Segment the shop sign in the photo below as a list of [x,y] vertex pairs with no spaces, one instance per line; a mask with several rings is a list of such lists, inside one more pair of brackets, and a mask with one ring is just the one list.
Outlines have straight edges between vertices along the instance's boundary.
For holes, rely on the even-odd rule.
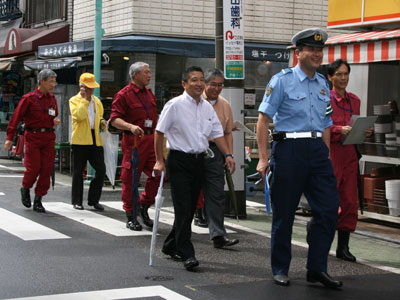
[[114,81],[114,70],[101,70],[101,81],[112,82]]
[[386,23],[400,21],[400,5],[398,0],[351,0],[353,1],[345,0],[330,0],[328,3],[328,28],[334,28],[347,27],[365,25],[378,24],[384,24]]
[[244,24],[242,0],[223,0],[223,17],[224,47],[224,61],[225,79],[244,79]]
[[256,102],[256,94],[252,93],[246,93],[244,94],[245,98],[245,103],[243,104],[247,105],[254,106]]
[[40,46],[38,48],[38,55],[39,57],[48,58],[55,58],[67,56],[74,56],[83,51],[83,43],[81,42],[68,42],[70,43],[56,44],[52,45]]
[[286,62],[288,61],[290,56],[290,52],[288,51],[275,49],[271,49],[259,48],[252,47],[250,48],[246,48],[245,51],[245,56],[247,60],[267,61],[282,62]]

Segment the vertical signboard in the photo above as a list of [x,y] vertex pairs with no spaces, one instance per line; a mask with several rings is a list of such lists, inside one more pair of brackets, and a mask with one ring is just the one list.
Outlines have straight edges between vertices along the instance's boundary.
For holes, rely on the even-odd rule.
[[223,12],[224,54],[224,67],[225,79],[244,79],[244,29],[243,6],[242,4],[243,0],[223,0]]

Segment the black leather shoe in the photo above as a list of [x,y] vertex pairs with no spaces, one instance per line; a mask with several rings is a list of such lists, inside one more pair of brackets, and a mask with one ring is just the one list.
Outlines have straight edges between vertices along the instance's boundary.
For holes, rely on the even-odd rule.
[[126,226],[128,228],[131,230],[136,231],[141,231],[142,229],[142,227],[140,223],[136,220],[128,220]]
[[342,287],[343,283],[341,281],[335,280],[329,276],[326,272],[319,272],[311,271],[307,271],[307,281],[310,282],[319,282],[329,288],[338,288]]
[[88,205],[93,207],[95,210],[100,211],[104,211],[104,206],[99,203],[95,203],[97,204],[88,204]]
[[80,210],[84,210],[84,207],[83,206],[78,204],[74,204],[73,207],[75,209]]
[[45,212],[45,208],[43,206],[41,202],[42,196],[35,195],[33,206],[33,210],[40,213],[44,213]]
[[289,286],[290,284],[290,280],[288,276],[286,275],[273,275],[273,277],[275,284],[285,286]]
[[189,271],[193,269],[193,268],[198,266],[199,264],[198,260],[194,257],[192,257],[188,258],[188,259],[184,261],[184,268],[185,266],[186,270],[190,270]]
[[28,189],[23,187],[22,186],[20,190],[21,192],[21,201],[24,206],[28,208],[32,207],[31,206],[31,200],[30,193],[30,189]]
[[352,262],[356,262],[356,257],[350,252],[348,247],[346,246],[341,249],[337,249],[336,252],[336,257],[340,259],[342,259],[346,261]]
[[195,212],[194,221],[194,225],[199,227],[206,228],[208,227],[208,223],[207,221],[204,217],[203,212],[203,208],[199,209],[198,208]]
[[218,236],[213,239],[214,248],[220,248],[232,246],[239,243],[239,240],[237,239],[229,239],[224,236]]
[[141,204],[140,207],[140,215],[143,221],[144,225],[145,225],[150,228],[154,227],[153,226],[153,221],[151,219],[148,214],[148,210],[150,206],[151,205]]
[[169,255],[174,261],[184,261],[184,259],[178,254],[174,251],[167,250],[163,248],[162,247],[162,251],[165,255]]

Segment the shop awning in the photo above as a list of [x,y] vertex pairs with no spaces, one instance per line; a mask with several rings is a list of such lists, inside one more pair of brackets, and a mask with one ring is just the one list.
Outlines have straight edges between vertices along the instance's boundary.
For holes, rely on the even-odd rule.
[[[400,29],[393,29],[389,30],[385,30],[350,33],[329,38],[324,49],[324,55],[323,64],[328,64],[339,58],[347,61],[352,64],[391,61],[400,60]],[[297,64],[297,60],[293,53],[295,51],[291,51],[289,64],[293,66]]]
[[[174,38],[151,36],[125,36],[121,37],[102,39],[102,52],[136,52],[157,53],[171,55],[176,55],[190,57],[215,58],[215,42],[211,40],[180,38]],[[94,50],[94,43],[92,39],[88,41],[80,41],[43,46],[39,46],[38,51],[38,56],[42,58],[52,58],[92,54]],[[289,52],[284,45],[260,43],[245,43],[245,58],[251,60],[276,61],[287,62],[289,57]]]
[[34,60],[25,60],[24,62],[24,66],[25,70],[36,70],[49,69],[56,70],[60,69],[76,67],[78,62],[79,62],[83,59],[80,57],[67,57],[63,58],[56,59]]
[[15,57],[0,58],[0,71],[4,71],[11,70],[11,66],[14,61],[15,63],[15,58],[17,57],[13,56]]

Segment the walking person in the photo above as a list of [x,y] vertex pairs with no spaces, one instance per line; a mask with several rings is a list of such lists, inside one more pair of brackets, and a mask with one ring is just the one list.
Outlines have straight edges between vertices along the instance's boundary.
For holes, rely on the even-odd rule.
[[[185,269],[190,270],[199,265],[191,239],[191,226],[204,176],[204,166],[205,152],[209,145],[209,140],[211,136],[225,158],[226,163],[233,173],[235,167],[235,163],[224,138],[222,126],[212,105],[202,97],[205,86],[204,74],[201,68],[193,66],[186,69],[182,75],[183,94],[168,101],[162,111],[156,129],[155,140],[156,162],[154,170],[157,174],[166,169],[170,185],[175,217],[172,229],[165,241],[162,249],[163,253],[170,256],[174,259],[183,261]],[[166,163],[164,163],[163,154],[164,134],[167,138],[170,150]]]
[[347,92],[346,88],[349,82],[350,66],[346,61],[339,59],[331,63],[328,67],[328,78],[332,83],[333,87],[330,93],[331,103],[333,112],[331,116],[333,123],[331,128],[330,153],[339,191],[340,209],[337,228],[338,238],[336,253],[336,257],[347,261],[356,262],[356,257],[349,251],[349,243],[350,233],[355,231],[357,223],[358,217],[358,157],[355,145],[342,145],[343,141],[352,128],[351,124],[352,116],[360,114],[360,99],[354,94]]
[[95,76],[90,73],[83,73],[80,77],[79,84],[80,92],[69,100],[70,109],[72,120],[72,133],[71,140],[73,160],[73,169],[71,199],[73,207],[78,210],[83,210],[83,172],[88,161],[95,171],[95,177],[91,180],[88,193],[88,205],[99,211],[103,211],[104,207],[99,202],[101,196],[106,170],[104,159],[104,152],[100,136],[100,128],[105,128],[106,122],[103,118],[104,109],[102,103],[97,97],[93,95],[94,89],[101,87],[95,80]]
[[[343,286],[341,282],[330,277],[327,272],[327,260],[331,244],[333,240],[337,223],[339,203],[338,192],[329,153],[331,119],[327,114],[330,100],[328,84],[324,76],[316,72],[322,61],[324,44],[328,35],[320,28],[310,28],[297,33],[292,39],[292,43],[296,48],[295,53],[299,63],[294,68],[286,69],[274,76],[266,87],[266,93],[259,108],[259,118],[257,124],[257,138],[260,158],[256,169],[264,179],[268,167],[272,170],[271,191],[271,199],[273,214],[271,237],[271,262],[274,282],[279,285],[290,285],[290,280],[288,276],[291,258],[291,236],[295,213],[302,193],[306,195],[312,211],[313,218],[308,236],[309,250],[307,264],[307,282],[319,282],[330,288],[337,288]],[[271,119],[275,126],[270,163],[267,151],[268,128]]]
[[138,150],[139,161],[138,170],[138,181],[143,171],[147,176],[145,188],[138,201],[140,216],[147,227],[152,228],[153,223],[148,214],[148,209],[154,203],[161,177],[158,175],[154,177],[152,175],[153,167],[156,161],[154,146],[154,130],[157,124],[158,117],[157,113],[155,96],[148,87],[151,79],[151,71],[149,65],[143,62],[136,62],[130,66],[129,71],[131,82],[116,94],[112,106],[110,121],[113,126],[123,131],[121,146],[123,154],[121,174],[123,210],[124,208],[127,218],[127,228],[137,231],[142,230],[142,226],[133,213],[132,200],[132,168],[131,164],[132,150],[136,146]]
[[25,129],[24,138],[25,148],[24,165],[26,169],[23,177],[21,191],[21,199],[22,203],[25,207],[30,208],[32,204],[30,194],[30,190],[36,181],[33,211],[44,213],[45,209],[42,204],[42,197],[46,195],[50,186],[50,179],[54,165],[55,153],[55,138],[54,127],[59,125],[57,101],[52,92],[56,84],[57,73],[49,69],[42,69],[37,76],[38,86],[34,91],[23,96],[19,102],[7,127],[7,137],[4,146],[5,152],[11,148],[13,139],[16,133],[18,124],[23,120],[25,124]]
[[[224,223],[225,199],[224,185],[225,181],[224,166],[225,158],[212,138],[209,139],[209,148],[213,151],[214,156],[204,160],[204,182],[203,186],[204,202],[204,207],[211,239],[215,248],[222,248],[232,246],[240,242],[238,239],[227,239]],[[203,98],[209,102],[213,107],[223,128],[224,135],[224,139],[228,148],[228,153],[233,153],[233,140],[232,131],[234,127],[232,110],[228,101],[220,95],[223,88],[224,79],[224,75],[221,70],[215,69],[211,69],[206,71],[204,75],[205,81],[205,88],[203,94]],[[196,215],[203,214],[197,210]]]

